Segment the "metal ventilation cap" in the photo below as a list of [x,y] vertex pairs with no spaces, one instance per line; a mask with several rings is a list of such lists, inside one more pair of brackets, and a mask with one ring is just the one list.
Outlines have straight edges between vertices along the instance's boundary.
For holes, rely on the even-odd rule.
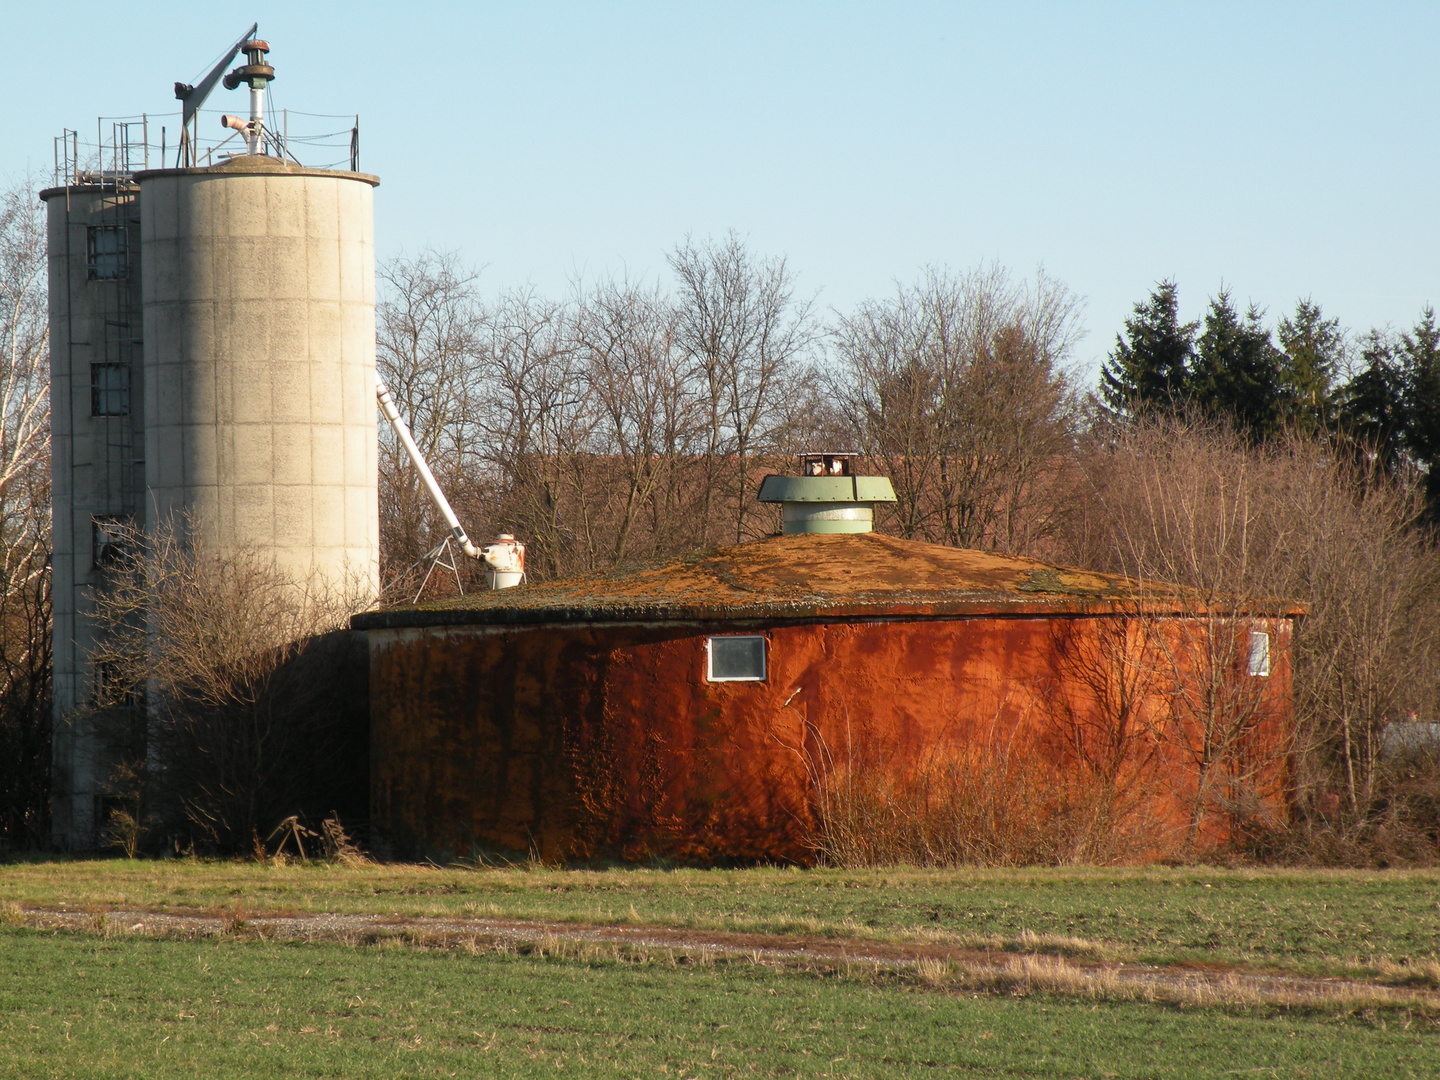
[[858,455],[851,453],[813,453],[800,455],[801,476],[769,475],[762,482],[758,496],[760,502],[782,503],[782,530],[784,534],[815,533],[863,533],[873,531],[873,505],[878,502],[895,502],[896,498],[889,478],[853,475],[853,462]]

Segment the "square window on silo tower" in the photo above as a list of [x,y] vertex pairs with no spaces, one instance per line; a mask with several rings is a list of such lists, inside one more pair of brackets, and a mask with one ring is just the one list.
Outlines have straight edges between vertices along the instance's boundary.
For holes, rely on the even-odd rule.
[[707,681],[763,681],[766,677],[766,637],[757,635],[709,637],[707,641]]
[[128,233],[123,225],[102,225],[87,227],[87,275],[89,280],[110,280],[127,278],[129,273]]
[[113,567],[122,561],[134,547],[135,529],[133,521],[125,516],[100,515],[92,517],[92,564],[95,569]]
[[92,703],[98,707],[126,706],[131,708],[140,701],[140,688],[130,665],[117,659],[95,660],[92,676]]
[[130,414],[130,368],[128,364],[112,363],[93,363],[91,367],[92,381],[91,392],[92,416],[120,416]]

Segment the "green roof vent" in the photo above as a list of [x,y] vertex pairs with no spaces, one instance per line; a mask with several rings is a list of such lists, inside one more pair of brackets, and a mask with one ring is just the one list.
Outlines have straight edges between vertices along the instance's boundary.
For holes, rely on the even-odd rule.
[[783,534],[816,533],[864,533],[872,531],[874,503],[897,501],[892,486],[887,477],[853,475],[853,462],[857,455],[852,453],[812,453],[800,455],[801,476],[769,475],[762,481],[758,501],[782,503]]

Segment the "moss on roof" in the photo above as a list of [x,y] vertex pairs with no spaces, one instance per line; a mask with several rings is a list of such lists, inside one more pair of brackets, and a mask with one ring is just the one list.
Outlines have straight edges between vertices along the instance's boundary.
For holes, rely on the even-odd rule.
[[[506,590],[475,593],[448,601],[363,613],[352,621],[357,628],[474,624],[529,624],[619,621],[702,621],[844,617],[933,617],[996,614],[1079,614],[1135,611],[1196,612],[1205,607],[1198,594],[1176,587],[1051,565],[1022,558],[864,533],[778,536],[689,554],[642,566],[626,567]],[[1269,614],[1300,614],[1295,604],[1263,604]]]

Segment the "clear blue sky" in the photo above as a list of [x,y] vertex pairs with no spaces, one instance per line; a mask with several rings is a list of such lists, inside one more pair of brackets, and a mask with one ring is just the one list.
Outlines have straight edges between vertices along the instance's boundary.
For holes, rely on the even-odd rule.
[[[428,246],[451,249],[482,268],[485,292],[526,284],[559,295],[576,275],[661,273],[665,252],[684,236],[739,231],[758,252],[787,256],[803,290],[842,311],[935,263],[960,268],[995,259],[1023,274],[1041,265],[1087,299],[1080,362],[1096,365],[1133,305],[1160,277],[1175,277],[1188,317],[1223,283],[1277,315],[1308,294],[1352,329],[1412,322],[1425,303],[1440,300],[1440,63],[1440,4],[941,4],[677,3],[667,4],[205,3],[11,3],[6,4],[2,177],[50,171],[52,137],[65,126],[93,130],[95,116],[150,112],[178,127],[171,83],[191,80],[254,20],[272,46],[277,106],[361,116],[363,168],[383,177],[375,207],[380,257]],[[243,112],[243,93],[217,90],[209,104]]]

